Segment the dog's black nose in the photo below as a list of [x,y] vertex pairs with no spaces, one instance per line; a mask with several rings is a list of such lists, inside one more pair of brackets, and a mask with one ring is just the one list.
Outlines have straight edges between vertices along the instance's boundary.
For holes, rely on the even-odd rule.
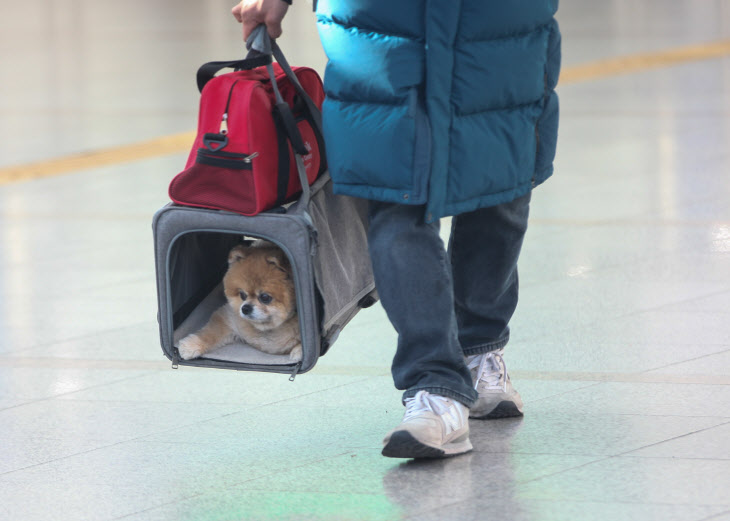
[[253,311],[254,307],[250,304],[246,304],[242,306],[241,310],[242,314],[246,316],[250,315]]

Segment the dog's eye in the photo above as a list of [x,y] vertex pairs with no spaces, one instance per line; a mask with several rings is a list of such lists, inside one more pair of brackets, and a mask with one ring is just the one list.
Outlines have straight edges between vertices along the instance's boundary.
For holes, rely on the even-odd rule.
[[247,300],[247,294],[243,291],[239,291],[239,295],[240,297],[243,301]]
[[265,305],[269,304],[273,301],[273,297],[270,295],[266,293],[261,293],[258,298],[261,303]]

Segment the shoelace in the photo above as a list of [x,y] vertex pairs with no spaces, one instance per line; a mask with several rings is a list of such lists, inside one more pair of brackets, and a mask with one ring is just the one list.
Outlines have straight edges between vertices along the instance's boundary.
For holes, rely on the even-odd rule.
[[485,382],[488,389],[502,389],[505,393],[507,390],[506,366],[500,353],[496,352],[492,352],[481,356],[475,356],[469,362],[467,366],[470,370],[478,367],[477,372],[477,376],[474,388],[477,389],[480,383]]
[[413,398],[409,398],[405,400],[406,410],[403,421],[405,421],[424,412],[429,411],[433,412],[438,415],[442,415],[448,412],[448,405],[444,402],[445,399],[439,396],[432,395],[426,391],[419,391]]

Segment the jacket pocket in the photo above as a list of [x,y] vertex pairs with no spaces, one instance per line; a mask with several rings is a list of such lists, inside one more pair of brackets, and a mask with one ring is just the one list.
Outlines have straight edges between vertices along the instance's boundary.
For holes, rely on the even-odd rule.
[[323,107],[324,131],[327,148],[327,158],[336,192],[348,195],[381,201],[411,204],[424,204],[426,198],[427,176],[426,163],[430,161],[428,138],[430,133],[425,112],[412,102],[413,97],[407,93],[399,103],[385,103],[338,100],[334,98],[326,98]]

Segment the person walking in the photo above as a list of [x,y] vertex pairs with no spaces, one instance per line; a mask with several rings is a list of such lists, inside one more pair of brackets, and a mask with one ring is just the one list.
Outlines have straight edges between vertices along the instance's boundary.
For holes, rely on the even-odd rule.
[[[391,369],[396,388],[404,391],[405,414],[401,423],[384,437],[383,455],[402,458],[433,458],[451,456],[471,450],[468,418],[491,419],[523,415],[523,402],[510,381],[503,356],[518,298],[518,260],[527,226],[532,190],[552,175],[558,129],[558,98],[555,91],[560,67],[560,31],[555,17],[559,0],[514,0],[506,3],[481,0],[400,0],[396,3],[377,0],[318,0],[316,8],[319,33],[328,61],[324,81],[323,123],[329,167],[336,193],[369,199],[369,247],[376,285],[383,306],[399,337]],[[281,22],[291,0],[244,0],[231,11],[243,25],[244,39],[262,22],[274,39],[282,34]],[[448,247],[440,240],[440,218],[453,215]]]

